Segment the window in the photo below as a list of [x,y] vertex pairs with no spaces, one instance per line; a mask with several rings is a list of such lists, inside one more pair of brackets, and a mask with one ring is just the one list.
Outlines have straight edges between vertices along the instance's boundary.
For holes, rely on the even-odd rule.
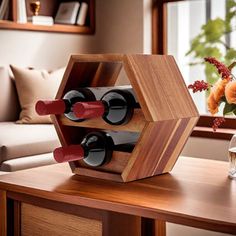
[[[193,54],[186,56],[186,54],[189,50],[191,45],[191,40],[201,32],[201,26],[211,19],[221,18],[225,20],[226,10],[226,1],[236,2],[235,0],[187,0],[183,1],[173,0],[167,0],[159,1],[153,1],[153,53],[160,53],[169,54],[174,56],[187,85],[196,80],[206,80],[206,77],[204,69],[204,65],[198,64],[192,67],[188,64],[201,61],[198,59],[194,58]],[[206,93],[194,93],[192,96],[196,104],[201,115],[207,115],[206,98]],[[222,41],[222,45],[218,46],[222,54],[225,55],[225,48],[224,44],[230,47],[236,48],[236,31],[235,31],[223,37]],[[204,123],[204,117],[202,116],[199,123],[203,126],[210,126],[212,121],[212,117],[207,118]],[[235,121],[229,120],[224,128],[236,128]],[[234,19],[233,23],[236,29],[236,19]]]

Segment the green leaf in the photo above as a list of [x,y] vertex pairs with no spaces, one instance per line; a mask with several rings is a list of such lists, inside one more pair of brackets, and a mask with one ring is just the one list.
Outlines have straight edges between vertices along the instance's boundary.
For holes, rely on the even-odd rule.
[[231,62],[232,61],[236,60],[236,50],[233,48],[229,48],[231,49],[227,50],[227,52],[225,56],[225,58],[226,60]]
[[209,64],[205,64],[205,68],[206,80],[209,84],[215,84],[215,82],[219,79],[219,75],[216,69],[213,65]]
[[203,30],[207,41],[210,42],[214,42],[219,41],[222,36],[224,35],[225,31],[225,22],[224,20],[220,18],[217,18],[213,20],[210,20],[204,25],[202,27]]
[[223,115],[228,115],[233,113],[236,112],[236,105],[234,104],[230,104],[226,102],[223,110]]
[[227,0],[226,3],[226,7],[227,11],[236,6],[236,1],[234,0]]
[[213,57],[217,58],[217,59],[222,57],[222,53],[221,53],[219,48],[215,47],[207,47],[206,49],[205,47],[204,54],[205,54],[204,57],[208,56],[207,57],[211,56],[209,57]]
[[197,35],[194,39],[192,39],[190,43],[191,45],[190,49],[186,54],[186,56],[194,52],[195,52],[196,48],[201,44],[202,38],[202,34]]
[[[230,48],[225,42],[225,36],[232,31],[236,27],[235,22],[233,26],[233,21],[236,17],[236,0],[226,0],[226,16],[224,20],[220,18],[209,20],[206,24],[202,25],[201,30],[197,36],[191,40],[191,46],[189,50],[185,55],[192,55],[195,60],[188,64],[193,65],[200,64],[204,57],[214,57],[218,59],[227,65],[229,65],[234,61],[236,61],[236,49]],[[212,65],[208,63],[204,63],[205,69],[206,81],[211,84],[215,84],[220,77],[218,73],[216,68]],[[232,113],[233,112],[236,116],[236,105],[232,105],[228,104],[224,97],[220,103],[225,103],[224,108],[224,114]],[[210,90],[206,92],[206,95],[209,95]],[[222,45],[225,48],[222,51]]]

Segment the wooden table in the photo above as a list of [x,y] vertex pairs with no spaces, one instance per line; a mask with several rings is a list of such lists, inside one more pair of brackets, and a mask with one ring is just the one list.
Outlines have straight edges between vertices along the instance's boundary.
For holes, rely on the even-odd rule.
[[20,235],[20,231],[24,235],[57,235],[59,231],[65,235],[110,235],[115,236],[122,235],[165,235],[165,222],[170,222],[216,231],[236,234],[236,181],[228,179],[227,175],[228,163],[217,161],[198,159],[187,157],[180,157],[171,173],[128,183],[119,183],[92,178],[73,175],[67,164],[60,164],[17,172],[0,177],[0,235],[5,236],[7,230],[9,235]]

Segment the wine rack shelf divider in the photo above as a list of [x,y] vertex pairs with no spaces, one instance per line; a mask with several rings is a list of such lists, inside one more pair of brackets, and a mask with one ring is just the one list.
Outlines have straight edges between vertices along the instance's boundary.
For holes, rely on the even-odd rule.
[[121,85],[124,81],[118,77],[123,69],[136,95],[141,109],[135,109],[133,117],[127,124],[114,126],[106,123],[100,118],[93,119],[81,122],[73,122],[60,115],[53,115],[51,116],[61,142],[62,146],[66,146],[75,143],[79,144],[87,133],[94,130],[125,131],[141,133],[134,147],[131,151],[113,151],[113,155],[111,161],[107,164],[96,168],[87,166],[83,161],[76,161],[70,162],[70,167],[75,174],[88,176],[122,182],[127,182],[169,172],[173,167],[184,145],[192,131],[199,117],[198,112],[185,85],[183,78],[172,56],[156,55],[97,54],[99,55],[72,55],[70,59],[58,92],[56,98],[61,99],[65,93],[72,89],[88,87],[108,87]]
[[[126,124],[117,126],[108,124],[101,118],[99,118],[89,119],[82,122],[74,122],[68,119],[63,115],[61,115],[59,119],[63,125],[81,127],[94,128],[105,129],[103,130],[122,131],[137,132],[141,132],[143,129],[146,123],[144,116],[141,110],[142,109],[135,109],[134,114],[130,122]],[[98,126],[99,123],[99,128]]]

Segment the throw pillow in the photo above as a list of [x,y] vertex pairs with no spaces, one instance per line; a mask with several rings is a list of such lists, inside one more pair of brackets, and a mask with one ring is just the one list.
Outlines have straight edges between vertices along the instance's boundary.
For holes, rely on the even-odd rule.
[[17,91],[21,108],[19,119],[17,123],[31,124],[40,123],[51,123],[50,116],[40,116],[36,113],[35,109],[35,105],[38,100],[43,99],[54,99],[60,84],[64,72],[64,68],[58,70],[51,73],[49,73],[45,70],[25,69],[14,66],[10,66],[14,76]]

